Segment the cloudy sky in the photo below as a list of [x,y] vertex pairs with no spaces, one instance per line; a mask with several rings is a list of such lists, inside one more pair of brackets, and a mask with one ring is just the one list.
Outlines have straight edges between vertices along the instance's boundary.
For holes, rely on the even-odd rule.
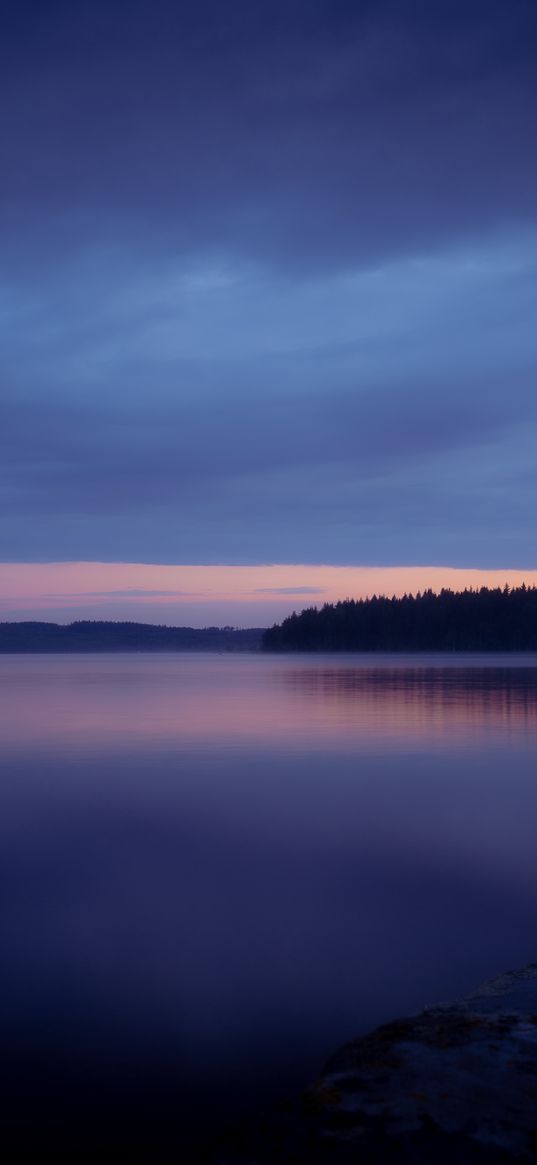
[[[82,613],[161,619],[177,622],[265,622],[293,607],[370,587],[366,568],[387,568],[386,587],[398,589],[396,569],[434,567],[522,573],[529,579],[537,565],[537,153],[537,7],[534,0],[203,0],[5,0],[0,41],[0,323],[0,618]],[[191,588],[187,571],[167,575],[167,567],[199,568]]]

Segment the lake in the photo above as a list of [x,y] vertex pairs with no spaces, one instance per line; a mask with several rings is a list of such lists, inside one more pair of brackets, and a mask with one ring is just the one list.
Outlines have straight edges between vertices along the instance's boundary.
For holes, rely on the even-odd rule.
[[64,1151],[77,1161],[103,1148],[125,1162],[170,1160],[191,1141],[202,1145],[225,1124],[307,1084],[339,1044],[379,1023],[471,989],[486,977],[537,958],[537,658],[533,656],[360,656],[158,655],[0,656],[2,978],[0,1005],[2,1089],[12,1130],[25,1142]]

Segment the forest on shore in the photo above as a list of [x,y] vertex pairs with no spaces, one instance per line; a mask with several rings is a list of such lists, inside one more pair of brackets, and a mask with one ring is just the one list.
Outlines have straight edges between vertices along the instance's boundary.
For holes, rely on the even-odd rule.
[[537,588],[523,586],[517,587],[466,589],[460,592],[444,589],[438,594],[430,590],[397,597],[375,596],[365,599],[348,599],[335,603],[327,603],[320,608],[311,607],[290,616],[264,633],[261,647],[267,651],[520,651],[537,650]]
[[258,650],[263,629],[235,629],[231,627],[210,627],[201,629],[188,627],[173,627],[132,622],[96,621],[77,621],[67,625],[46,622],[27,621],[0,623],[0,653],[123,652],[224,651],[228,652]]

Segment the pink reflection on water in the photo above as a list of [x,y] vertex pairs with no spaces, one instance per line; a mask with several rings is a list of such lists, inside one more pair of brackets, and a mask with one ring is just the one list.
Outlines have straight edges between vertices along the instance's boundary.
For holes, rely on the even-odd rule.
[[537,660],[532,657],[470,657],[463,662],[441,657],[288,657],[187,655],[165,656],[117,656],[0,657],[0,732],[3,749],[39,749],[45,742],[76,751],[121,748],[136,742],[153,746],[207,745],[235,747],[263,744],[273,747],[321,748],[429,746],[436,740],[465,740],[487,733],[537,730]]

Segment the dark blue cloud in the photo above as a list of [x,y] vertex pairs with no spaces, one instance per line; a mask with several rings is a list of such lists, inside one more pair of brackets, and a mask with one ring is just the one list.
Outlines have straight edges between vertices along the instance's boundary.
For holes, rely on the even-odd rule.
[[174,3],[170,0],[39,4],[8,5],[0,54],[2,139],[0,315],[4,325],[0,371],[0,546],[4,559],[83,558],[177,561],[325,560],[531,566],[535,501],[537,213],[533,112],[537,95],[537,9],[529,0],[380,3]]
[[22,5],[22,16],[14,12],[3,39],[4,119],[3,197],[14,217],[61,218],[55,227],[71,236],[97,222],[101,231],[146,234],[148,218],[155,242],[164,248],[228,247],[283,264],[346,263],[493,225],[499,216],[534,217],[533,115],[537,16],[531,0],[511,4],[470,2],[346,4],[319,3],[195,4],[97,2],[70,4]]

